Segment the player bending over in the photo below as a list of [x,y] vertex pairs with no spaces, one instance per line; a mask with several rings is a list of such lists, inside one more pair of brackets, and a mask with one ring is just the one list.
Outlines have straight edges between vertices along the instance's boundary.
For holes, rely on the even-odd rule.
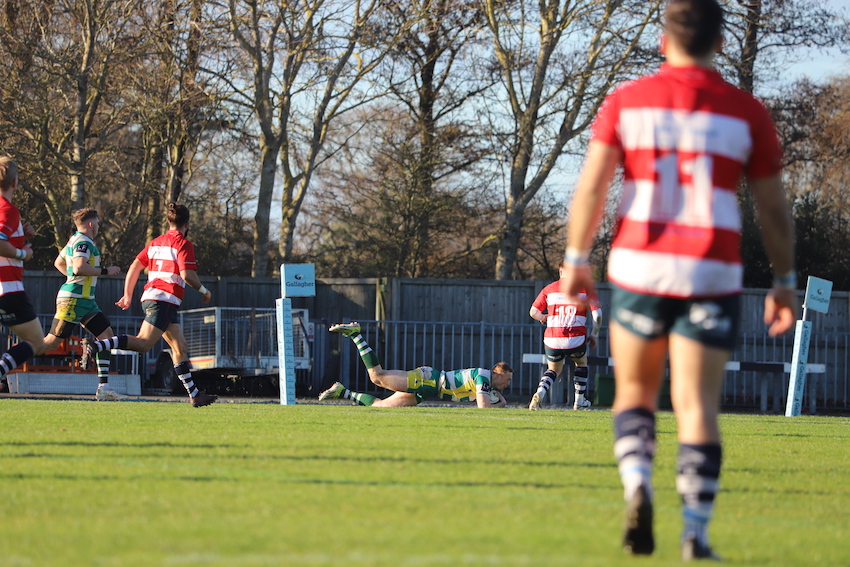
[[384,370],[378,360],[377,356],[361,335],[359,323],[352,323],[332,325],[328,331],[340,333],[352,339],[367,369],[371,381],[378,386],[395,391],[392,395],[384,399],[363,393],[352,392],[338,382],[319,395],[319,401],[338,398],[349,399],[360,405],[379,407],[406,407],[418,405],[424,398],[436,398],[455,402],[475,401],[478,408],[505,407],[506,402],[500,391],[509,386],[514,370],[505,362],[499,362],[490,370],[479,368],[437,372],[431,367],[423,366],[410,371],[398,370]]

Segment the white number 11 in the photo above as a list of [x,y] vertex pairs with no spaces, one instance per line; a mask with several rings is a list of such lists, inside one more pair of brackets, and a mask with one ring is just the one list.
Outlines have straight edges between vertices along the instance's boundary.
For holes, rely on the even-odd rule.
[[[704,155],[698,155],[690,159],[681,159],[678,153],[672,152],[655,160],[655,170],[658,174],[658,191],[654,193],[652,220],[675,220],[689,224],[703,225],[710,223],[712,217],[713,191],[712,171],[713,161],[711,157]],[[685,185],[682,181],[682,174],[691,176],[691,185]]]

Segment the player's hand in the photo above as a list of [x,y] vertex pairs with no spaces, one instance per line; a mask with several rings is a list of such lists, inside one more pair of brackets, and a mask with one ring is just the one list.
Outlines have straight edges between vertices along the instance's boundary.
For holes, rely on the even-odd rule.
[[127,310],[131,305],[133,299],[124,295],[114,304],[119,307],[123,310]]
[[560,280],[559,291],[567,296],[570,301],[578,303],[587,301],[580,298],[580,294],[584,289],[588,296],[595,294],[595,286],[590,271],[590,266],[587,264],[567,264],[563,269],[563,276]]
[[593,349],[596,348],[597,343],[597,339],[595,336],[591,335],[587,337],[587,341],[589,349]]
[[765,298],[764,320],[768,327],[769,336],[776,336],[784,333],[791,329],[796,318],[796,313],[798,309],[797,299],[795,290],[784,288],[774,288],[770,290]]
[[111,266],[107,268],[107,275],[109,276],[113,276],[118,274],[121,272],[121,268],[117,266]]
[[31,238],[37,235],[37,231],[35,229],[30,223],[29,221],[25,221],[22,226],[25,238]]
[[204,295],[203,294],[201,299],[202,303],[206,304],[210,303],[212,295],[211,291],[208,288],[207,291]]
[[23,250],[26,255],[24,259],[24,260],[28,260],[32,258],[34,256],[34,252],[32,249],[32,244],[30,243],[25,243],[21,250]]

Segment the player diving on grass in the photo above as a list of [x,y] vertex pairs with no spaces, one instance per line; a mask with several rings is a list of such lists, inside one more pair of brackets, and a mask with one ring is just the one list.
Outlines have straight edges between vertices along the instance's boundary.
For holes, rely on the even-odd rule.
[[[569,357],[575,365],[574,380],[575,395],[574,410],[590,408],[592,402],[585,397],[588,380],[588,349],[595,348],[602,321],[602,310],[596,293],[587,294],[583,289],[579,296],[579,301],[572,300],[559,290],[560,280],[550,284],[543,288],[531,306],[529,313],[532,318],[546,325],[543,339],[547,365],[547,369],[542,376],[537,389],[529,404],[529,410],[537,410],[563,369],[565,360]],[[587,328],[587,315],[588,307],[591,311],[593,324],[592,330],[588,335]],[[563,259],[559,265],[559,275],[563,277],[565,265]]]
[[396,392],[383,400],[369,394],[354,392],[345,388],[342,383],[337,382],[318,396],[320,401],[331,399],[350,399],[359,405],[378,407],[406,407],[418,405],[425,397],[457,402],[475,401],[478,408],[505,407],[506,401],[501,391],[510,384],[514,370],[505,362],[499,362],[490,370],[483,368],[472,368],[450,371],[436,371],[431,367],[423,366],[410,371],[400,370],[384,370],[379,362],[378,357],[362,336],[359,322],[332,325],[329,330],[349,337],[354,343],[367,369],[371,381],[376,385]]

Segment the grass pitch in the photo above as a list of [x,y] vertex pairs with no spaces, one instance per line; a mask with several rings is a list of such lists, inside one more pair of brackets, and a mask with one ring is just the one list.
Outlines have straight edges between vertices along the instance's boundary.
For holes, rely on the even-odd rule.
[[[335,405],[223,403],[196,410],[186,403],[106,403],[32,400],[1,398],[2,432],[0,456],[0,565],[112,566],[404,565],[679,565],[680,508],[674,486],[676,449],[674,419],[670,413],[659,413],[659,448],[656,463],[656,554],[650,559],[625,557],[620,550],[622,493],[613,456],[610,412],[499,410],[447,407],[384,409]],[[723,415],[725,450],[721,491],[711,532],[713,544],[729,565],[850,565],[850,418]]]

